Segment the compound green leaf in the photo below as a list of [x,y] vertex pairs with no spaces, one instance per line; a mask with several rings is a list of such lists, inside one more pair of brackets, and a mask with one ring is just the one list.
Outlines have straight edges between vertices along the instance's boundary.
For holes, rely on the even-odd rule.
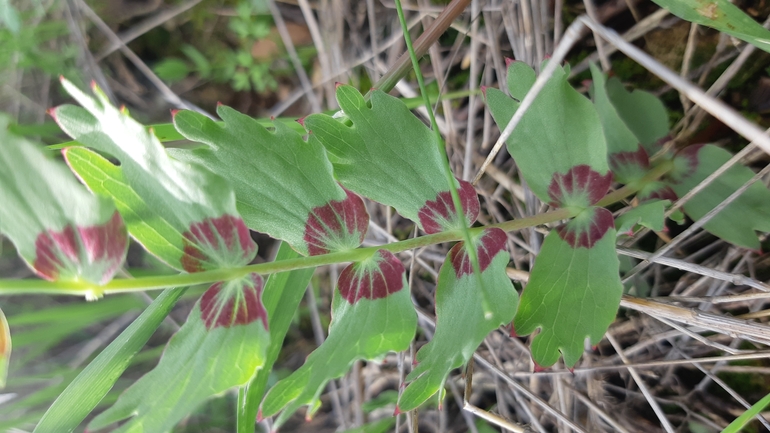
[[300,121],[309,132],[309,143],[320,143],[328,151],[335,175],[343,186],[370,199],[393,207],[403,216],[415,222],[427,233],[435,233],[469,226],[477,219],[480,206],[475,190],[468,182],[458,181],[456,185],[465,218],[459,218],[455,209],[443,170],[443,165],[436,137],[425,124],[412,114],[403,102],[381,91],[372,91],[369,105],[355,88],[345,85],[338,85],[336,94],[339,105],[352,126],[325,114],[313,114]]
[[177,231],[183,234],[183,245],[176,245],[183,253],[174,266],[189,272],[240,266],[247,264],[254,258],[257,248],[236,209],[234,192],[224,179],[200,166],[171,159],[155,136],[131,118],[125,110],[119,110],[110,105],[106,95],[94,85],[93,90],[96,98],[90,97],[66,80],[62,79],[63,86],[84,108],[66,105],[51,110],[51,114],[63,130],[80,143],[111,155],[120,161],[122,174],[125,181],[147,205]]
[[624,213],[615,219],[615,226],[618,234],[623,234],[633,230],[636,225],[640,225],[651,229],[655,231],[662,231],[665,226],[664,224],[665,220],[664,215],[666,207],[671,203],[669,200],[653,200],[639,205]]
[[770,52],[770,32],[734,5],[726,0],[652,0],[658,5],[668,10],[673,14],[685,20],[713,28],[730,35],[743,40],[765,51]]
[[405,269],[397,257],[385,250],[380,250],[369,259],[349,265],[340,275],[332,300],[332,317],[328,337],[321,346],[309,355],[304,365],[288,377],[278,382],[267,394],[258,414],[260,419],[280,413],[273,426],[277,428],[302,406],[308,406],[307,417],[311,417],[320,408],[320,395],[328,381],[342,376],[356,360],[381,360],[388,352],[406,350],[414,337],[417,323],[417,317],[413,307],[405,276]]
[[19,254],[39,276],[49,280],[85,280],[100,285],[110,281],[125,260],[128,244],[128,237],[124,223],[114,206],[109,200],[91,195],[77,181],[62,163],[55,161],[38,146],[7,131],[7,118],[0,116],[0,232],[7,236],[15,245]]
[[[599,117],[592,103],[574,89],[567,81],[568,75],[560,65],[546,84],[507,141],[507,148],[532,191],[544,202],[551,202],[550,190],[557,175],[564,175],[575,167],[584,166],[602,177],[608,177],[607,188],[610,176],[607,160],[607,147]],[[499,128],[504,129],[520,105],[518,98],[523,98],[524,88],[529,88],[533,82],[531,68],[518,62],[511,62],[508,67],[508,87],[513,99],[497,89],[490,88],[484,89],[486,102]],[[582,200],[553,203],[559,206],[587,206]]]
[[248,227],[285,241],[302,254],[314,255],[357,248],[361,243],[368,227],[368,214],[362,199],[339,186],[333,176],[331,163],[327,159],[325,149],[317,142],[305,142],[300,134],[281,123],[276,123],[274,132],[269,131],[255,120],[221,104],[216,111],[224,121],[223,126],[200,114],[189,111],[175,112],[174,123],[178,131],[189,139],[207,145],[193,150],[174,150],[170,153],[178,159],[197,163],[223,175],[234,188],[238,208]]
[[562,353],[566,366],[574,366],[583,352],[584,340],[588,337],[593,345],[598,343],[615,317],[622,293],[622,286],[619,275],[619,263],[615,249],[616,234],[611,213],[607,209],[592,207],[585,210],[571,221],[550,232],[545,239],[521,298],[518,311],[514,320],[515,332],[520,335],[528,335],[540,327],[540,333],[534,337],[531,347],[533,360],[538,366],[547,367],[553,365]]
[[613,77],[605,82],[606,94],[623,122],[634,135],[650,156],[660,150],[660,141],[669,134],[669,120],[667,111],[662,101],[651,93],[637,89],[631,92],[627,91],[618,78]]
[[167,289],[159,295],[147,309],[135,320],[84,369],[80,373],[57,398],[35,427],[34,433],[68,433],[73,431],[94,409],[109,391],[120,376],[130,364],[135,354],[142,348],[184,293],[186,289]]
[[158,365],[124,392],[115,404],[92,420],[88,430],[97,430],[128,418],[115,432],[168,432],[178,422],[207,399],[236,386],[246,385],[263,364],[269,341],[267,315],[261,300],[263,285],[262,276],[251,274],[242,279],[218,283],[210,287],[195,305],[186,323],[170,340]]
[[[458,243],[450,251],[440,271],[436,291],[436,309],[437,321],[435,334],[430,342],[419,350],[416,356],[417,365],[406,378],[408,384],[399,399],[396,413],[413,410],[442,389],[451,370],[466,363],[487,335],[502,324],[510,323],[516,311],[518,295],[505,271],[510,258],[505,248],[507,236],[501,229],[485,229],[474,241],[481,272],[479,279],[474,273],[464,243]],[[482,301],[482,285],[492,314],[487,317]]]
[[[734,201],[705,224],[704,229],[723,239],[740,246],[759,250],[760,246],[755,230],[770,232],[770,191],[760,182],[756,182]],[[679,196],[683,196],[734,156],[729,152],[714,145],[690,145],[674,157],[675,168],[670,174],[669,185]],[[697,194],[683,206],[685,213],[696,222],[753,177],[755,173],[747,167],[737,164],[715,179],[709,186]]]
[[113,164],[98,154],[84,147],[71,147],[63,150],[64,157],[70,167],[86,185],[89,189],[98,195],[111,197],[124,220],[130,234],[149,252],[153,254],[170,266],[182,270],[181,259],[184,254],[184,235],[180,232],[148,206],[126,181],[121,168]]

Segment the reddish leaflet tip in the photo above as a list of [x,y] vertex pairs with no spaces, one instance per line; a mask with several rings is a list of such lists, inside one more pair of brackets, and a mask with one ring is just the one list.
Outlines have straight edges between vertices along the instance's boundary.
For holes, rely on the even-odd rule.
[[443,410],[443,401],[439,401],[438,406],[438,410],[441,411]]
[[598,350],[598,344],[596,345],[591,346],[591,350],[595,352],[596,351]]
[[90,83],[90,88],[94,91],[98,90],[98,85],[95,80],[91,80]]
[[256,420],[257,423],[262,422],[264,419],[262,409],[260,408],[257,415]]
[[543,372],[547,370],[547,368],[545,367],[540,366],[538,363],[533,360],[534,367],[533,368],[534,373],[538,373]]
[[506,67],[510,67],[510,65],[517,61],[513,58],[506,57],[505,60]]
[[397,416],[403,413],[397,405],[394,411],[393,416]]
[[480,88],[480,90],[484,98],[486,98],[487,86],[482,85]]
[[170,111],[172,118],[172,120],[174,120],[176,115],[181,111],[178,109],[171,109]]
[[[483,272],[499,252],[504,250],[507,237],[503,230],[497,228],[485,229],[483,233],[475,242],[476,253],[479,264],[479,268]],[[465,248],[464,242],[459,242],[449,251],[449,257],[456,275],[458,279],[464,275],[473,273],[473,265],[469,257]]]
[[579,206],[584,207],[592,205],[599,201],[607,193],[612,181],[612,172],[610,171],[603,175],[595,171],[589,165],[579,165],[572,167],[566,174],[554,173],[548,189],[548,193],[551,200],[550,205],[555,207],[572,206]]
[[36,257],[32,265],[36,273],[45,279],[53,281],[61,277],[70,278],[80,277],[80,268],[98,268],[101,272],[93,282],[101,285],[109,281],[121,265],[125,256],[126,246],[128,241],[127,234],[123,221],[117,210],[105,224],[83,227],[79,227],[69,224],[60,231],[49,230],[38,235],[35,241]]
[[344,85],[344,84],[340,82],[335,82],[335,89],[340,89],[338,88]]
[[271,122],[274,122],[276,118],[274,115],[271,115],[270,118]]
[[569,367],[567,368],[573,376],[575,375],[574,368],[575,367]]
[[59,81],[63,83],[66,79],[63,75],[59,75]]
[[384,298],[402,289],[404,285],[405,268],[399,259],[392,253],[386,250],[378,250],[372,258],[376,263],[374,267],[367,263],[354,263],[345,268],[340,275],[338,281],[338,288],[342,297],[350,303],[354,304],[361,299],[368,299],[372,300]]
[[603,237],[606,232],[614,227],[614,220],[611,213],[607,209],[594,207],[584,211],[592,214],[580,215],[569,222],[556,228],[559,236],[573,248],[579,248],[581,247],[590,248]]
[[553,56],[549,53],[546,53],[544,56],[544,60],[547,60],[551,58]]
[[304,123],[307,116],[302,116],[304,117],[299,118],[296,120],[300,125],[304,127]]
[[201,318],[209,330],[219,327],[227,328],[237,325],[246,325],[261,319],[264,328],[268,330],[267,313],[262,303],[261,298],[264,282],[263,278],[257,274],[253,273],[240,281],[220,282],[214,284],[204,293],[200,300]]
[[366,207],[362,199],[351,191],[345,190],[346,198],[338,201],[332,200],[327,204],[313,208],[308,214],[305,227],[304,239],[310,255],[317,255],[326,254],[333,251],[339,251],[353,249],[359,246],[363,240],[368,227],[369,217]]
[[209,218],[201,222],[191,224],[190,229],[184,233],[184,253],[180,261],[184,269],[188,272],[197,272],[205,270],[204,262],[209,260],[210,255],[220,256],[225,255],[231,258],[236,262],[245,264],[253,258],[256,252],[256,245],[251,238],[248,229],[241,218],[229,215],[213,218]]
[[56,111],[58,107],[52,107],[47,110],[46,111],[47,114],[52,117],[53,120],[58,123],[58,121],[56,115]]
[[217,101],[216,105],[217,107],[218,108],[224,105],[221,101]]
[[[428,234],[432,234],[447,230],[458,229],[461,225],[465,225],[466,221],[459,221],[450,190],[438,193],[435,200],[428,200],[418,212],[419,221],[424,231]],[[468,182],[462,180],[458,180],[460,186],[457,190],[462,208],[468,225],[473,224],[477,219],[480,209],[480,203],[474,187]]]
[[642,174],[649,169],[649,159],[647,151],[640,144],[636,151],[617,152],[610,154],[608,160],[611,171],[620,175],[623,176],[627,173],[637,173]]
[[510,328],[509,335],[511,338],[517,338],[519,337],[517,333],[516,332],[513,322],[510,324]]

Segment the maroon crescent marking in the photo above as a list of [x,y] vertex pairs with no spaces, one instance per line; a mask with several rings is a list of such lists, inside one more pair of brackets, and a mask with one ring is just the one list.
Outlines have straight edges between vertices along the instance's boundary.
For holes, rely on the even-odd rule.
[[184,270],[188,272],[197,272],[205,270],[204,262],[209,260],[212,255],[241,255],[241,261],[248,262],[253,258],[256,252],[256,245],[250,236],[249,231],[241,218],[229,215],[224,215],[220,217],[208,218],[201,222],[191,224],[189,230],[183,234],[184,238],[183,256],[180,261]]
[[[102,263],[102,276],[96,283],[103,284],[109,281],[118,270],[124,259],[128,239],[123,221],[117,211],[105,224],[83,227],[76,227],[70,224],[66,226],[60,231],[49,230],[38,235],[35,242],[36,256],[33,267],[40,276],[48,280],[54,280],[58,278],[63,270],[68,268],[74,271],[82,266],[89,266],[94,263]],[[85,263],[80,262],[85,259]]]
[[[476,242],[476,249],[480,270],[483,272],[489,265],[497,254],[505,249],[507,237],[503,230],[496,228],[484,229],[484,232]],[[449,253],[449,257],[456,275],[458,279],[464,275],[473,273],[473,267],[470,259],[464,246],[464,242],[460,242],[453,247]]]
[[586,211],[594,212],[589,222],[573,220],[557,228],[558,235],[573,248],[581,248],[579,247],[591,248],[596,242],[600,240],[609,229],[614,228],[614,220],[610,211],[603,208],[593,207]]
[[360,197],[350,191],[346,190],[346,198],[339,201],[331,201],[326,205],[315,207],[309,212],[305,228],[304,239],[308,247],[308,252],[311,256],[329,253],[332,249],[344,246],[350,249],[355,248],[362,243],[368,227],[369,216],[364,203]]
[[397,292],[403,288],[405,269],[399,259],[392,253],[386,250],[380,250],[376,252],[377,267],[372,268],[364,267],[359,263],[353,263],[343,270],[338,280],[338,287],[343,298],[351,304],[355,304],[360,299],[368,299],[372,300],[384,298],[393,293]]
[[203,294],[200,301],[201,317],[205,324],[206,328],[210,330],[219,327],[228,328],[237,325],[247,325],[257,320],[261,320],[265,329],[268,329],[267,313],[262,303],[261,298],[264,282],[260,275],[253,273],[240,281],[240,293],[232,289],[226,292],[221,291],[225,282],[215,283]]
[[580,195],[585,195],[588,201],[585,205],[591,205],[596,203],[607,193],[612,181],[612,172],[608,171],[604,176],[600,174],[587,165],[580,165],[572,167],[566,174],[555,173],[549,186],[548,193],[551,200],[550,205],[556,207],[560,207],[567,204],[570,198]]
[[[431,234],[438,233],[445,230],[449,230],[459,228],[457,215],[450,191],[443,191],[438,194],[435,200],[428,200],[418,212],[420,224],[425,232]],[[472,185],[468,182],[458,179],[459,184],[458,193],[461,205],[466,218],[469,224],[473,224],[476,220],[480,211],[480,203],[475,190]]]

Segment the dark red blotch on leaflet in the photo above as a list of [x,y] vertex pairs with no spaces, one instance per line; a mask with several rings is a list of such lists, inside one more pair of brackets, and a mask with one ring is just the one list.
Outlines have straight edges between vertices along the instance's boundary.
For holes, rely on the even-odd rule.
[[[428,200],[418,212],[418,217],[423,230],[428,234],[434,234],[449,229],[460,228],[458,227],[444,227],[444,221],[455,221],[457,214],[450,191],[444,191],[437,194],[436,200]],[[457,190],[461,205],[466,218],[468,219],[468,224],[473,224],[476,220],[480,211],[480,203],[474,187],[468,182],[462,180],[458,180],[460,186]]]
[[364,203],[360,197],[350,191],[346,190],[346,198],[338,201],[331,201],[324,205],[313,208],[308,215],[304,234],[304,238],[310,255],[328,254],[331,250],[329,239],[335,237],[339,239],[343,239],[357,233],[359,235],[354,239],[350,239],[351,248],[355,248],[362,242],[368,228],[369,216]]
[[250,261],[256,252],[256,245],[250,237],[249,230],[241,218],[229,215],[224,215],[220,217],[208,218],[201,222],[191,224],[190,229],[184,233],[184,253],[181,259],[182,268],[188,272],[199,272],[205,270],[204,263],[210,259],[203,250],[230,252],[236,251],[242,258],[246,262]]
[[364,267],[359,263],[353,263],[343,270],[338,280],[338,286],[341,296],[353,305],[360,299],[377,299],[384,298],[393,293],[397,292],[403,288],[405,269],[400,260],[392,253],[386,250],[380,250],[376,253],[377,267]]
[[[476,240],[476,250],[479,267],[482,272],[486,269],[494,258],[500,251],[504,250],[507,237],[503,230],[496,228],[485,229],[481,237]],[[448,254],[457,278],[459,278],[466,274],[473,274],[473,267],[470,258],[467,253],[464,242],[460,242],[453,247]]]
[[[217,327],[223,327],[228,328],[232,326],[249,324],[257,320],[261,320],[265,329],[268,329],[267,313],[262,303],[261,298],[264,285],[264,280],[260,275],[253,273],[241,280],[242,295],[236,292],[222,293],[224,282],[215,283],[203,294],[200,301],[201,317],[205,324],[206,328],[210,330]],[[227,295],[227,299],[221,298]]]
[[[70,223],[60,231],[49,230],[38,235],[35,242],[36,256],[33,267],[40,276],[48,280],[56,280],[59,276],[67,261],[75,268],[79,266],[88,266],[92,263],[101,262],[105,263],[102,276],[96,283],[103,284],[109,281],[121,265],[125,254],[127,242],[127,235],[123,221],[118,212],[114,212],[110,219],[105,224],[83,227],[76,227]],[[88,263],[80,263],[82,247],[84,256]]]

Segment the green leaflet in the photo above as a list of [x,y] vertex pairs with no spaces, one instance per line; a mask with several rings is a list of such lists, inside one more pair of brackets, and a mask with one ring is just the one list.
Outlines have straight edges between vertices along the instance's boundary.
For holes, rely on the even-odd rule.
[[543,367],[551,366],[557,361],[561,352],[567,367],[574,366],[582,354],[585,338],[589,337],[592,345],[598,343],[615,317],[622,293],[622,285],[618,274],[619,263],[615,249],[615,228],[609,228],[588,247],[571,245],[576,242],[568,240],[571,230],[579,229],[580,224],[590,223],[584,228],[593,229],[592,223],[607,219],[612,225],[612,217],[608,210],[600,208],[589,208],[565,226],[553,230],[546,236],[541,250],[536,259],[529,281],[522,294],[517,314],[514,320],[515,331],[520,335],[528,335],[540,327],[540,333],[535,336],[531,346],[532,356],[536,364]]
[[100,285],[110,281],[124,261],[128,244],[125,225],[112,204],[107,199],[92,196],[77,181],[62,163],[56,162],[38,146],[7,131],[8,120],[0,115],[0,232],[6,235],[15,245],[20,255],[39,276],[51,280],[68,280],[83,279]]
[[58,397],[35,427],[34,433],[63,433],[73,431],[91,412],[109,391],[128,366],[136,353],[142,348],[187,289],[167,289],[159,295],[147,309],[124,331],[99,354],[67,387]]
[[[185,324],[170,340],[158,365],[124,392],[115,404],[92,420],[87,429],[97,430],[119,421],[130,418],[114,432],[139,432],[156,433],[170,431],[173,426],[208,398],[234,387],[248,383],[264,362],[270,336],[266,328],[267,318],[263,309],[255,308],[252,302],[260,299],[262,288],[261,277],[252,274],[247,277],[210,288],[195,305]],[[241,298],[226,292],[237,292],[242,294]],[[247,321],[241,319],[252,319],[257,314],[256,320]]]
[[127,183],[120,167],[115,165],[96,153],[86,148],[80,147],[72,147],[62,151],[69,166],[88,187],[95,194],[111,197],[124,220],[130,234],[149,252],[173,268],[181,270],[181,258],[184,254],[184,238],[182,233],[177,230],[167,221],[147,205]]
[[661,149],[658,142],[669,134],[669,120],[667,111],[662,101],[651,93],[641,90],[627,91],[619,80],[614,77],[606,81],[606,93],[617,113],[626,126],[636,137],[648,153],[650,157]]
[[[255,120],[228,107],[220,105],[216,112],[225,121],[222,126],[200,114],[188,111],[177,112],[174,116],[174,123],[178,131],[187,138],[208,145],[194,150],[172,150],[171,155],[184,161],[197,163],[223,175],[234,188],[239,210],[250,228],[288,242],[294,249],[306,255],[316,253],[308,236],[308,217],[328,203],[345,201],[348,195],[335,181],[325,150],[317,141],[305,142],[300,134],[281,123],[276,123],[274,132],[269,131]],[[367,218],[362,231],[357,228],[349,235],[346,229],[335,234],[338,238],[325,252],[357,248],[365,234],[368,216],[362,202],[359,204],[348,206],[352,212],[358,211]],[[345,214],[340,217],[346,222]]]
[[[271,338],[264,365],[245,388],[241,390],[244,401],[243,405],[239,407],[238,420],[238,433],[253,433],[258,410],[263,397],[272,368],[280,353],[287,332],[297,309],[315,269],[308,268],[293,271],[271,274],[266,283],[263,302],[268,315],[270,334]],[[282,243],[276,256],[275,261],[298,258],[299,254],[291,248],[286,243]]]
[[770,52],[770,32],[764,28],[736,6],[725,0],[652,0],[658,5],[668,10],[673,14],[685,20],[713,28],[748,42],[765,51]]
[[362,96],[354,87],[338,84],[336,96],[339,104],[351,126],[324,114],[313,114],[301,121],[309,133],[309,143],[321,143],[327,150],[337,178],[343,186],[370,199],[393,207],[403,216],[415,222],[428,233],[465,227],[474,222],[478,213],[478,199],[472,187],[466,182],[458,182],[457,186],[466,220],[462,221],[457,217],[444,173],[442,159],[435,134],[421,121],[411,113],[403,102],[381,91],[371,92],[370,107]]
[[644,203],[632,208],[615,219],[615,226],[618,234],[623,234],[633,230],[636,225],[640,225],[651,229],[655,231],[661,231],[665,228],[664,221],[664,215],[666,207],[670,205],[670,200],[655,200]]
[[[562,67],[558,67],[507,141],[507,148],[532,191],[544,202],[551,202],[549,191],[554,175],[566,173],[578,166],[588,166],[593,171],[601,175],[608,173],[607,148],[599,116],[590,101],[573,89],[567,80],[568,75]],[[508,87],[513,99],[497,89],[491,88],[485,89],[486,102],[499,128],[504,129],[520,105],[516,99],[522,99],[534,81],[529,67],[519,62],[511,62],[508,68]]]
[[[752,185],[739,197],[705,224],[704,228],[715,235],[737,245],[758,250],[760,246],[755,230],[770,232],[770,192],[760,181]],[[674,157],[675,170],[670,174],[669,185],[680,197],[687,193],[731,158],[731,153],[715,145],[690,145]],[[733,166],[690,200],[683,206],[685,213],[695,221],[701,218],[755,175],[753,170],[738,164]]]
[[66,105],[51,110],[52,115],[62,129],[79,142],[120,159],[122,174],[126,182],[147,205],[177,231],[184,234],[183,245],[174,245],[184,251],[176,267],[191,272],[245,265],[255,256],[256,248],[236,210],[234,193],[225,180],[200,166],[184,163],[171,159],[156,137],[124,112],[110,105],[106,96],[94,85],[93,90],[96,98],[89,97],[68,81],[62,79],[63,86],[84,108]]
[[593,82],[591,89],[592,98],[601,122],[606,140],[608,153],[611,154],[618,152],[632,152],[637,150],[639,140],[625,124],[621,118],[615,107],[607,94],[605,75],[600,71],[596,65],[592,63],[590,66]]
[[625,123],[607,94],[606,77],[595,65],[590,65],[593,81],[591,91],[593,101],[600,118],[607,143],[608,161],[615,180],[626,184],[643,178],[649,169],[649,161],[647,153],[636,136]]
[[[408,385],[399,398],[397,413],[413,410],[442,389],[451,370],[466,363],[487,335],[501,325],[509,323],[514,317],[518,301],[518,294],[504,271],[510,257],[505,248],[506,233],[499,229],[486,229],[474,241],[482,272],[479,279],[473,272],[463,243],[456,244],[448,254],[439,274],[436,292],[436,312],[437,316],[436,331],[431,341],[419,350],[416,357],[417,365],[406,378]],[[479,283],[483,285],[492,316],[486,318]]]
[[308,406],[307,417],[311,417],[320,407],[319,396],[328,381],[343,376],[357,359],[378,360],[383,358],[388,352],[406,350],[414,337],[417,323],[417,317],[412,304],[403,266],[393,254],[380,249],[373,257],[365,261],[352,264],[341,273],[332,299],[332,317],[328,337],[321,346],[308,356],[304,365],[288,377],[278,382],[268,393],[260,409],[259,418],[272,416],[281,411],[273,426],[278,429],[301,406]]

